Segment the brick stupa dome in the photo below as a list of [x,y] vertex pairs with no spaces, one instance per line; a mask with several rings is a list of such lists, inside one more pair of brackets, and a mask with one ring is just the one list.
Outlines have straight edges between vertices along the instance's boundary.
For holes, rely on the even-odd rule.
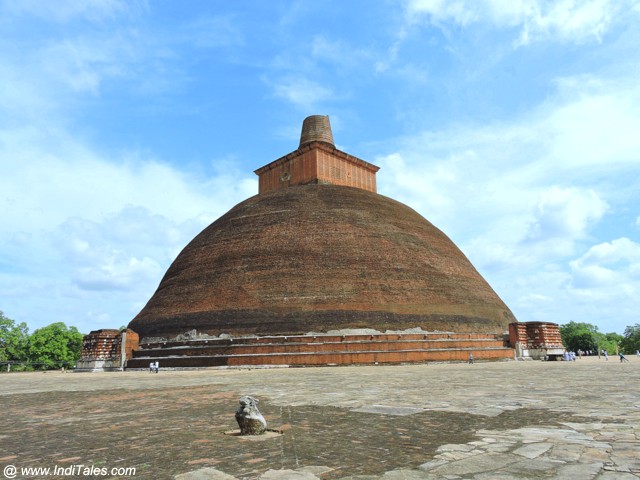
[[[383,331],[421,327],[424,331],[439,331],[503,333],[516,318],[451,239],[407,205],[375,193],[375,166],[336,149],[324,130],[316,122],[313,127],[320,137],[303,132],[299,149],[257,170],[260,180],[260,193],[240,203],[197,235],[177,257],[166,273],[154,295],[128,326],[142,337],[171,337],[192,330],[213,335],[287,335],[355,328],[368,328]],[[331,136],[328,117],[313,116],[324,120]]]

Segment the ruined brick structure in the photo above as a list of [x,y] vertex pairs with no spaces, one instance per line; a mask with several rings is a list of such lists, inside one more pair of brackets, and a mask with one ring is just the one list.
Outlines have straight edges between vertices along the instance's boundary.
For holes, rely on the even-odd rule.
[[[516,318],[464,255],[446,235],[412,209],[401,203],[376,193],[376,166],[335,148],[328,117],[313,116],[305,119],[298,149],[256,170],[259,180],[259,194],[240,203],[196,236],[177,257],[166,273],[154,295],[129,325],[143,340],[163,339],[169,343],[177,336],[192,330],[212,336],[225,334],[234,337],[273,337],[272,344],[284,345],[273,350],[294,353],[286,337],[348,329],[372,329],[377,332],[408,330],[490,335],[502,349],[501,336]],[[424,358],[420,355],[403,354],[394,358]],[[248,351],[258,348],[251,342],[246,342]],[[402,348],[407,345],[396,342],[390,349]]]
[[323,116],[312,116],[305,119],[299,147],[296,151],[278,159],[255,171],[259,178],[259,193],[261,194],[298,185],[317,184],[328,184],[355,187],[376,193],[376,179],[375,174],[380,168],[365,161],[341,151],[335,148],[328,118]]
[[505,345],[503,334],[459,333],[402,333],[398,334],[368,334],[276,336],[236,337],[232,339],[203,339],[184,341],[158,341],[142,344],[140,349],[134,352],[134,358],[127,361],[128,368],[145,369],[151,362],[158,361],[164,367],[181,367],[179,368],[260,365],[284,365],[311,366],[357,364],[383,364],[467,361],[471,352],[476,361],[510,360],[514,358],[513,349]]
[[509,325],[509,343],[516,351],[517,357],[537,359],[546,358],[553,360],[562,355],[565,350],[562,340],[558,324],[546,322],[518,322]]
[[139,337],[137,333],[129,329],[122,331],[114,329],[102,329],[91,332],[83,338],[83,344],[81,357],[76,366],[76,371],[110,371],[121,370],[125,367],[127,359],[132,358],[132,352],[138,348],[139,342]]

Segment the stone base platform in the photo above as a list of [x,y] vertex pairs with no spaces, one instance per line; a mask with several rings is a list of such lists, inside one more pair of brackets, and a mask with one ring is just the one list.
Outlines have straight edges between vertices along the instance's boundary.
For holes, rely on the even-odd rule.
[[315,335],[248,337],[237,338],[159,342],[142,344],[127,363],[127,369],[147,369],[151,362],[159,361],[161,368],[191,368],[237,366],[317,366],[363,364],[389,364],[439,362],[467,362],[471,353],[475,360],[491,361],[513,359],[514,351],[502,334],[446,333],[401,333],[393,334]]

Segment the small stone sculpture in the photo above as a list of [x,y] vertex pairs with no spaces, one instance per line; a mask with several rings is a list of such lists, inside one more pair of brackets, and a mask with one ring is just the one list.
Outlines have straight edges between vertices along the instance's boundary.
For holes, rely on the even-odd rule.
[[240,405],[236,411],[235,416],[239,426],[241,435],[258,435],[263,434],[266,430],[267,424],[265,419],[259,411],[257,407],[259,400],[249,396],[242,396],[239,401]]

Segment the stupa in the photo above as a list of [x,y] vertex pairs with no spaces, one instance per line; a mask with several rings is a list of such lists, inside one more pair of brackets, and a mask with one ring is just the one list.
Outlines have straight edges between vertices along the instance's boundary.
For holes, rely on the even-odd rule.
[[328,116],[316,115],[304,119],[299,146],[296,150],[256,170],[259,180],[259,193],[237,205],[194,238],[175,259],[148,303],[127,327],[138,333],[141,339],[162,338],[168,340],[186,332],[234,338],[276,336],[284,337],[359,329],[381,332],[406,330],[463,334],[502,335],[516,318],[461,251],[445,234],[408,206],[376,193],[376,166],[336,148]]

